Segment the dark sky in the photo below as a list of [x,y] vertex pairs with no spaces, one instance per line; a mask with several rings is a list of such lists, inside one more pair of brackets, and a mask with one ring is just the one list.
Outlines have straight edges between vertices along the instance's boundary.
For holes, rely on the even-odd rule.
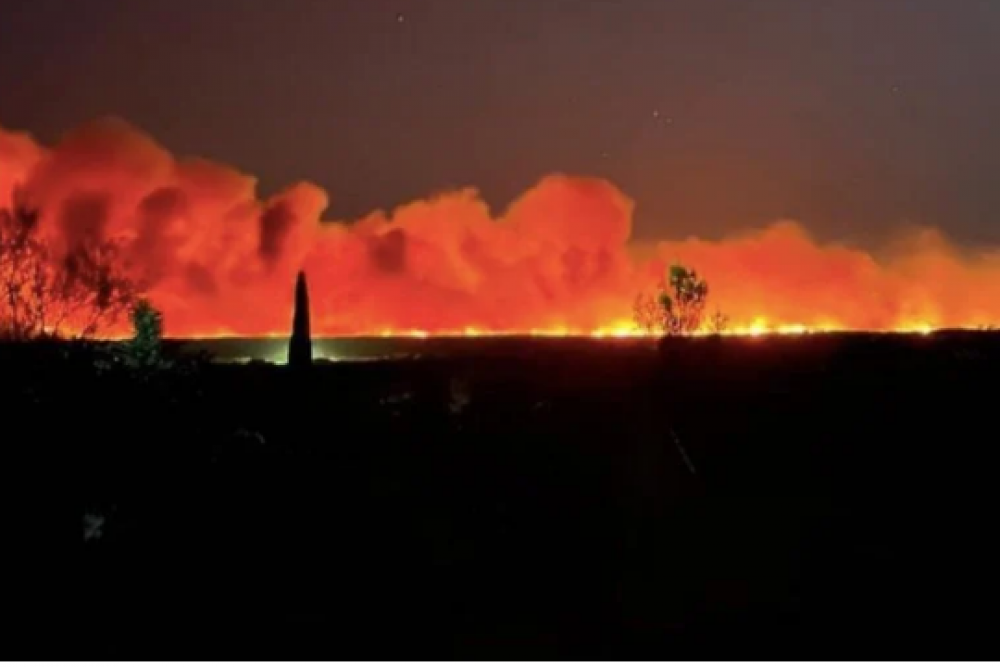
[[84,120],[108,113],[122,116],[150,132],[173,152],[216,158],[259,176],[265,194],[298,179],[309,179],[330,190],[333,201],[330,217],[353,216],[452,186],[476,185],[498,207],[551,170],[609,177],[638,202],[636,236],[697,233],[710,236],[784,216],[800,218],[821,237],[866,240],[906,222],[937,224],[963,242],[1000,241],[1000,6],[997,0],[91,0],[3,0],[0,4],[0,125],[32,131],[45,142]]

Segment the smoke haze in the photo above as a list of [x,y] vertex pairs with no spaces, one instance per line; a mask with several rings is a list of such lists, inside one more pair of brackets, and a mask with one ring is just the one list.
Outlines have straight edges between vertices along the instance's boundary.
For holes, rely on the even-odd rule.
[[934,229],[909,230],[880,252],[816,242],[802,222],[782,221],[715,240],[694,237],[639,244],[630,242],[635,203],[608,180],[555,173],[544,178],[501,211],[492,211],[474,189],[449,191],[350,221],[324,220],[329,194],[312,183],[296,183],[266,201],[258,197],[255,178],[231,167],[201,159],[177,159],[150,137],[120,119],[106,118],[82,125],[48,148],[23,133],[0,129],[0,204],[6,205],[16,184],[42,212],[42,230],[63,251],[89,239],[120,238],[131,271],[146,284],[148,295],[163,312],[168,336],[258,335],[288,331],[296,272],[303,267],[309,276],[314,334],[341,335],[417,331],[430,333],[563,331],[582,333],[629,329],[635,295],[656,285],[666,263],[677,260],[698,270],[711,285],[710,306],[726,312],[735,326],[876,329],[989,325],[1000,320],[1000,254],[991,249],[958,250]]

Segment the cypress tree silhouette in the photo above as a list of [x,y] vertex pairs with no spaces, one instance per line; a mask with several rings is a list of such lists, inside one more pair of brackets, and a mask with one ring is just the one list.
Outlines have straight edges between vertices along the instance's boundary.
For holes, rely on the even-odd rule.
[[312,349],[310,331],[310,317],[308,291],[305,273],[300,271],[297,277],[295,291],[295,301],[292,333],[289,345],[288,360],[289,365],[293,367],[309,367],[312,363]]

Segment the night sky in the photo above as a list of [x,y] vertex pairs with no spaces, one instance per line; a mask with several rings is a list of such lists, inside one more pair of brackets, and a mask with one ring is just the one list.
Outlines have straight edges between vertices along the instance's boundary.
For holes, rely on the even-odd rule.
[[85,120],[107,114],[119,115],[149,132],[176,154],[210,157],[259,176],[264,195],[302,178],[314,181],[331,192],[330,218],[352,217],[451,187],[475,185],[498,208],[550,171],[606,176],[637,201],[636,237],[696,234],[712,236],[784,217],[800,219],[821,238],[866,241],[911,222],[937,225],[962,242],[1000,242],[1000,2],[993,0],[238,0],[4,0],[0,5],[0,126],[30,131],[46,143]]

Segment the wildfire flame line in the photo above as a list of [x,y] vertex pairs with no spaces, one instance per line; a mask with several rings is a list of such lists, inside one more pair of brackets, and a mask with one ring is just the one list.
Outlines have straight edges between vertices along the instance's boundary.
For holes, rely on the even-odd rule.
[[[451,331],[397,330],[385,329],[375,332],[359,332],[355,334],[334,336],[319,336],[332,339],[341,338],[430,339],[441,338],[581,338],[604,339],[660,339],[664,334],[643,331],[631,326],[619,326],[589,330],[580,330],[569,328],[537,329],[522,331],[495,331],[473,328]],[[749,324],[732,326],[723,331],[715,332],[701,330],[681,336],[694,337],[704,337],[714,335],[726,337],[783,337],[838,333],[909,334],[929,335],[941,330],[924,323],[914,323],[887,330],[850,329],[833,325],[816,327],[808,327],[804,325],[787,325],[769,326],[762,318]],[[288,338],[288,332],[271,332],[257,336],[243,336],[225,330],[205,333],[195,333],[184,337],[204,340],[244,337],[276,339]],[[991,329],[987,327],[964,328],[969,331]]]

